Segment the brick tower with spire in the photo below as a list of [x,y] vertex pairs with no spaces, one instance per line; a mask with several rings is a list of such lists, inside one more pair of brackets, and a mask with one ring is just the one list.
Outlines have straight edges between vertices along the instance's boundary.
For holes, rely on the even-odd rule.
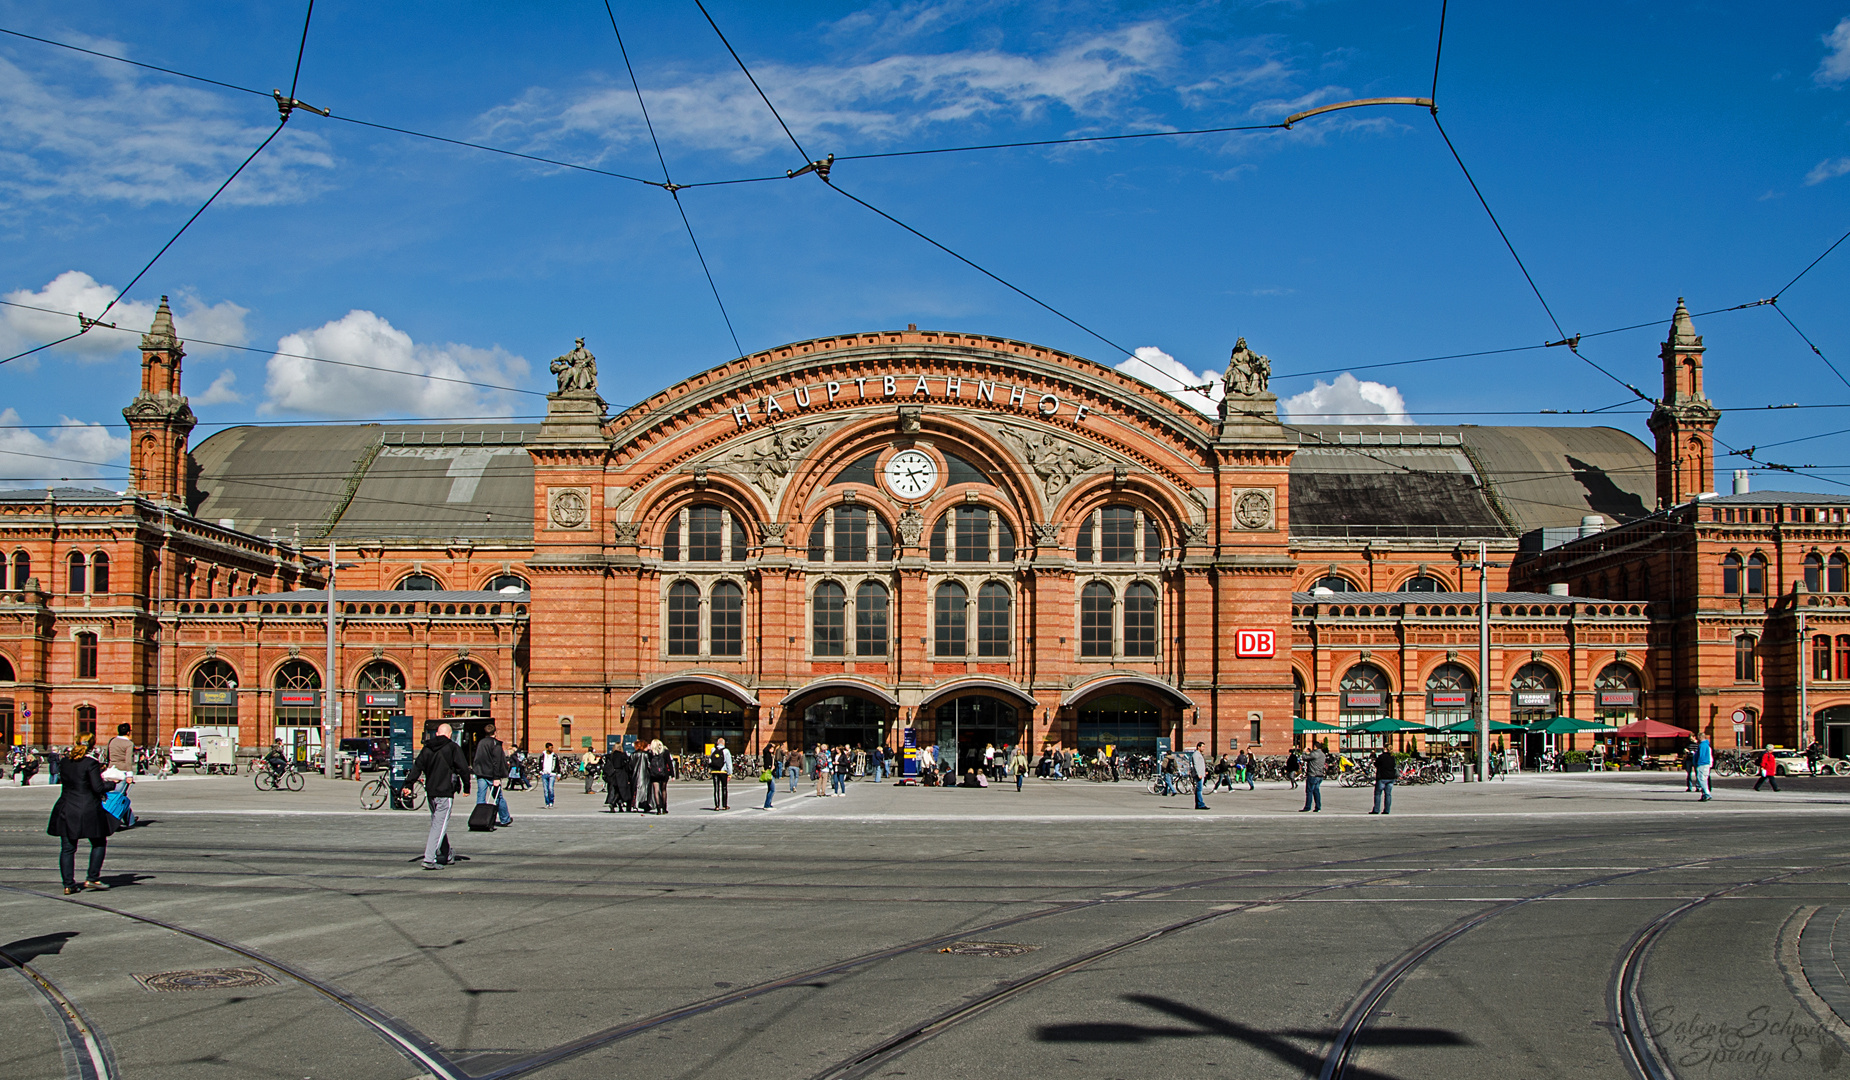
[[181,391],[181,365],[185,350],[176,333],[167,297],[163,295],[149,331],[141,337],[142,365],[140,393],[123,412],[131,433],[131,492],[156,503],[183,509],[186,504],[188,474],[186,469],[188,436],[197,421]]
[[1713,435],[1720,413],[1705,396],[1703,384],[1703,338],[1697,334],[1683,298],[1678,299],[1669,338],[1661,347],[1664,387],[1662,398],[1647,421],[1655,437],[1657,501],[1660,509],[1687,503],[1703,493],[1713,492]]

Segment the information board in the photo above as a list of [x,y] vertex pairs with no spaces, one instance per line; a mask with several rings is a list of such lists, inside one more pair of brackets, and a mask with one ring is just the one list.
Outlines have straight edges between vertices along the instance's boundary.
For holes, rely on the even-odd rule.
[[413,719],[407,714],[394,714],[389,718],[391,751],[389,768],[391,779],[391,805],[396,809],[412,809],[400,794],[414,762],[416,751],[413,741]]

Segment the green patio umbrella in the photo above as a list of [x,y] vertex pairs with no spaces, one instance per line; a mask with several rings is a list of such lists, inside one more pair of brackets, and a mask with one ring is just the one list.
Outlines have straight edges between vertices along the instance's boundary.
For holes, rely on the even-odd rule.
[[1548,720],[1539,722],[1524,729],[1531,733],[1549,735],[1573,734],[1592,731],[1610,732],[1612,726],[1602,723],[1586,721],[1564,716],[1557,716]]
[[[1478,732],[1479,728],[1478,722],[1474,720],[1466,720],[1436,729],[1441,733],[1456,734],[1474,734]],[[1500,733],[1524,731],[1530,730],[1521,725],[1501,721],[1491,720],[1488,725],[1491,733]]]
[[1383,734],[1418,731],[1423,732],[1437,730],[1427,726],[1391,717],[1383,717],[1346,729],[1352,733]]
[[1339,726],[1314,721],[1299,717],[1294,717],[1293,730],[1295,734],[1323,732],[1332,732],[1342,730]]

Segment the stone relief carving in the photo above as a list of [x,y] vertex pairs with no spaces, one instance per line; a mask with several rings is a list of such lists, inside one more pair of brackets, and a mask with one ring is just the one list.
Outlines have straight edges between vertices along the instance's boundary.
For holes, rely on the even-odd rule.
[[900,534],[902,545],[908,547],[918,547],[924,530],[924,517],[917,509],[908,509],[899,516],[897,528]]
[[582,529],[588,526],[590,511],[588,488],[553,488],[548,490],[549,518],[553,526],[560,529]]
[[1103,456],[1048,433],[1035,434],[1004,425],[998,430],[1041,481],[1046,495],[1053,498],[1082,473],[1105,462]]
[[627,546],[634,546],[639,543],[642,523],[638,522],[615,522],[613,526],[614,539],[617,544]]
[[758,487],[767,494],[774,494],[781,483],[789,474],[801,453],[818,440],[822,432],[821,424],[788,430],[778,429],[773,431],[769,440],[750,449],[735,453],[728,458],[728,463],[742,472]]
[[767,541],[781,542],[785,535],[789,522],[766,522],[760,526]]
[[1057,547],[1061,528],[1060,522],[1033,523],[1036,546],[1045,547]]
[[1190,523],[1184,526],[1184,545],[1189,546],[1205,546],[1209,540],[1209,527],[1203,523]]

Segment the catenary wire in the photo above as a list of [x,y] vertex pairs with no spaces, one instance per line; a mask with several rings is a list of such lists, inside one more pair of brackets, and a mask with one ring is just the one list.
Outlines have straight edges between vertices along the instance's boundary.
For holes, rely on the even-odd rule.
[[798,151],[806,165],[813,160],[781,116],[748,68],[705,7],[702,0],[695,0],[696,5],[714,30],[724,46],[757,92],[794,146]]
[[745,351],[739,340],[716,283],[693,230],[684,205],[679,197],[678,186],[673,183],[662,148],[648,113],[642,92],[622,38],[609,0],[605,0],[606,10],[642,114],[663,172],[665,189],[670,195],[680,216],[738,354],[743,355]]
[[1778,304],[1770,304],[1773,309],[1793,330],[1807,345],[1814,354],[1818,356],[1840,381],[1850,387],[1850,378],[1846,378],[1844,374],[1796,324]]
[[312,19],[314,0],[309,0],[307,8],[289,93],[289,100],[295,100],[304,57],[309,26]]
[[1821,262],[1846,240],[1850,240],[1850,232],[1847,232],[1836,241],[1775,293],[1771,299],[1776,300]]

